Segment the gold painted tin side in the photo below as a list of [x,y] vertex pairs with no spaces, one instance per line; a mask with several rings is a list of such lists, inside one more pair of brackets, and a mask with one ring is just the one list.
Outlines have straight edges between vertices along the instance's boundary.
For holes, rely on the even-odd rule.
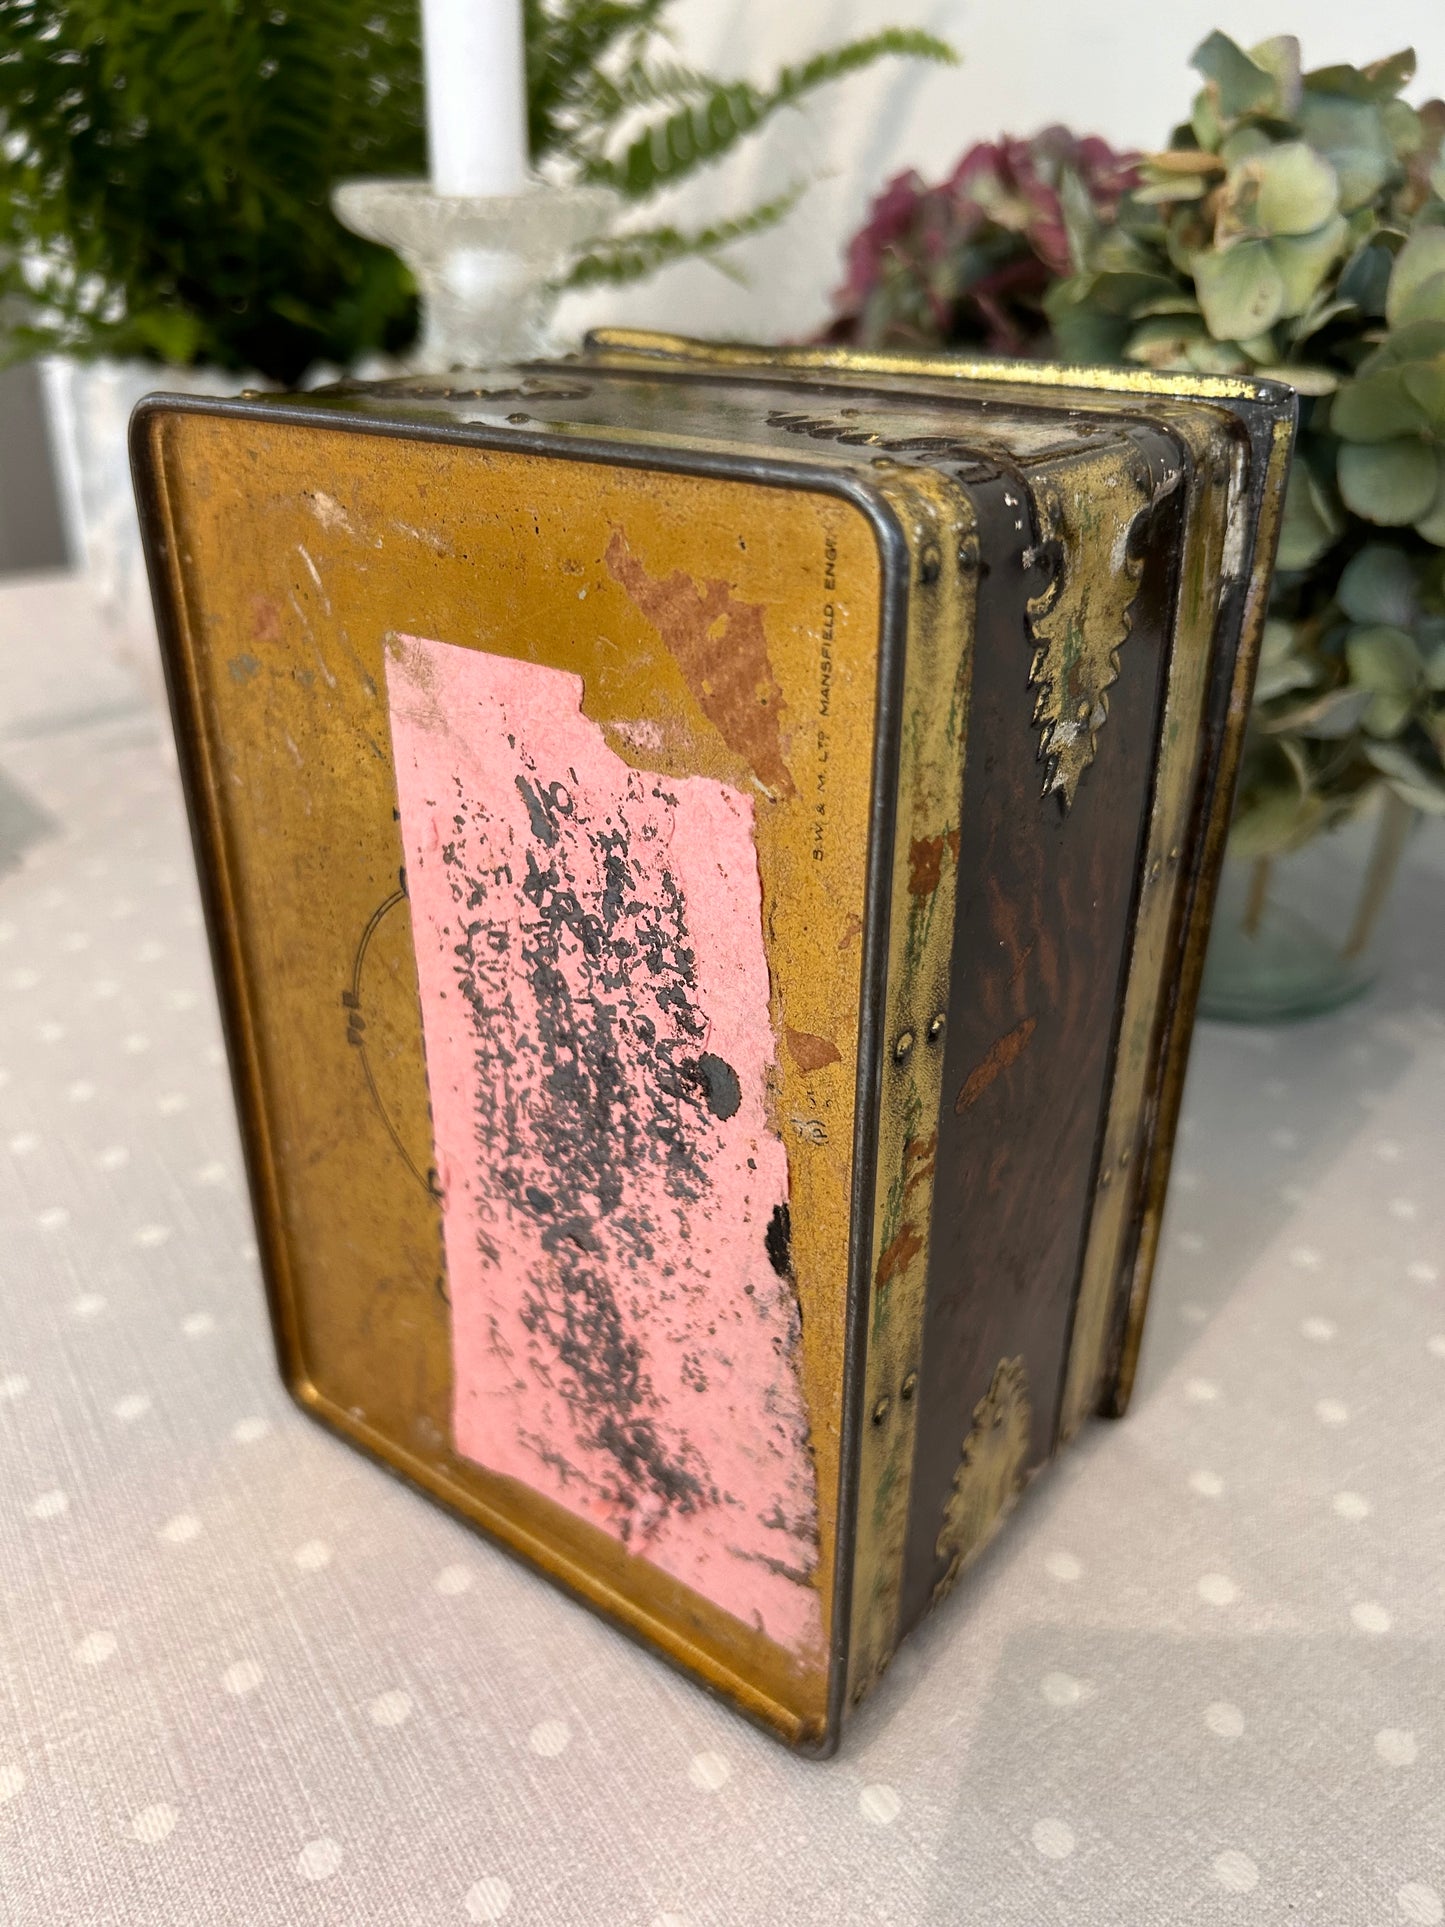
[[1294,435],[1293,421],[1276,421],[1271,434],[1255,548],[1216,779],[1214,807],[1204,836],[1197,887],[1189,909],[1190,925],[1159,1085],[1156,1132],[1157,1150],[1145,1182],[1140,1233],[1131,1272],[1117,1286],[1127,1295],[1121,1347],[1115,1377],[1103,1387],[1103,1411],[1117,1417],[1127,1409],[1134,1383],[1167,1192],[1170,1158],[1182,1101],[1191,1032],[1203,974],[1210,924],[1248,720],[1282,516]]
[[859,1475],[847,1685],[849,1705],[860,1701],[883,1670],[897,1643],[916,1431],[939,1111],[942,1097],[944,1025],[953,957],[959,835],[978,560],[972,504],[960,488],[935,471],[919,469],[882,483],[907,539],[911,582],[901,704],[897,811],[892,862],[872,1246],[858,1443]]
[[[204,868],[283,1372],[302,1405],[798,1745],[826,1738],[827,1651],[808,1667],[557,1505],[457,1457],[450,1447],[450,1352],[435,1199],[396,1150],[398,1136],[422,1172],[429,1161],[419,1010],[399,865],[381,664],[388,634],[414,632],[579,670],[587,709],[620,754],[667,773],[697,771],[753,790],[778,1053],[774,1105],[794,1184],[794,1261],[803,1316],[802,1372],[818,1478],[824,1649],[833,1614],[859,995],[882,577],[876,530],[854,500],[811,487],[428,441],[202,409],[157,411],[142,424],[168,594],[179,731]],[[673,605],[639,586],[644,578],[686,601],[676,579],[699,566],[701,541],[717,579],[762,612],[784,716],[792,795],[765,795],[742,747],[713,724],[652,618]],[[367,1094],[347,1008],[360,936],[393,900],[369,955],[368,1049],[386,1084],[395,1135]],[[825,789],[829,808],[821,847],[816,804]]]
[[800,374],[838,372],[1001,384],[1006,387],[1045,390],[1094,390],[1110,394],[1223,401],[1266,399],[1280,392],[1278,385],[1239,377],[1155,371],[1143,368],[1071,365],[940,353],[865,350],[833,346],[789,346],[764,348],[749,344],[707,342],[661,332],[616,327],[595,329],[588,337],[588,360],[599,365],[635,365],[640,362],[670,362],[713,372],[786,371]]
[[1067,1442],[1096,1407],[1112,1332],[1111,1307],[1139,1187],[1140,1160],[1148,1155],[1148,1122],[1142,1108],[1153,1068],[1169,940],[1187,883],[1182,867],[1202,748],[1201,728],[1209,685],[1231,482],[1230,452],[1224,421],[1188,418],[1175,425],[1190,445],[1195,477],[1187,508],[1153,800],[1115,1060],[1093,1203],[1076,1301],[1059,1423],[1059,1443]]
[[[1059,1423],[1059,1442],[1066,1442],[1099,1406],[1116,1365],[1117,1309],[1131,1250],[1137,1251],[1134,1272],[1146,1297],[1178,1115],[1158,1102],[1161,1075],[1173,1073],[1181,1090],[1193,1008],[1169,972],[1170,959],[1180,953],[1181,919],[1190,918],[1184,972],[1202,955],[1207,928],[1195,891],[1202,855],[1199,836],[1224,835],[1260,628],[1246,623],[1239,650],[1210,823],[1197,824],[1206,717],[1221,594],[1230,549],[1247,552],[1248,447],[1223,418],[1177,410],[1168,423],[1190,448],[1195,479],[1188,507],[1157,775],[1094,1204],[1078,1290]],[[1264,541],[1256,558],[1250,592],[1262,604],[1273,543]],[[1151,1195],[1156,1199],[1153,1235],[1135,1244],[1141,1209]],[[1282,476],[1271,473],[1265,489],[1282,487]]]

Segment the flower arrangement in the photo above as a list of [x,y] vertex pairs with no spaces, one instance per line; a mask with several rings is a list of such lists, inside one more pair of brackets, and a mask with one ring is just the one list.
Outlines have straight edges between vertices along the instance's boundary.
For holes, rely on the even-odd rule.
[[1247,52],[1217,32],[1193,56],[1205,83],[1167,150],[1146,158],[1113,223],[1078,221],[1071,239],[1076,270],[1050,290],[1046,306],[1065,357],[1121,359],[1163,369],[1261,373],[1292,383],[1301,393],[1301,428],[1232,844],[1237,853],[1268,857],[1342,821],[1383,783],[1407,806],[1445,814],[1445,363],[1445,104],[1416,109],[1398,97],[1415,70],[1410,52],[1366,66],[1303,71],[1298,41],[1282,37]]
[[1399,97],[1415,69],[1409,52],[1366,66],[1303,70],[1298,41],[1281,37],[1248,51],[1216,32],[1193,55],[1204,84],[1164,152],[1121,156],[1061,130],[969,150],[951,181],[931,190],[907,175],[889,186],[851,246],[834,339],[954,346],[1219,373],[1262,373],[1294,384],[1303,414],[1231,848],[1264,859],[1344,820],[1383,787],[1405,806],[1445,814],[1445,103],[1415,109]]

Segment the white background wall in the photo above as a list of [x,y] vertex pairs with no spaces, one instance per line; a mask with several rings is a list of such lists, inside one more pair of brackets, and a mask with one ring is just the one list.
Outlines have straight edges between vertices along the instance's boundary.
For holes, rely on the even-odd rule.
[[742,209],[802,177],[815,183],[782,230],[737,252],[750,284],[740,289],[709,267],[682,265],[642,287],[574,300],[562,318],[568,327],[615,319],[714,334],[797,336],[816,328],[839,276],[840,251],[881,182],[908,165],[934,177],[945,173],[966,145],[1002,132],[1027,133],[1055,119],[1123,145],[1159,146],[1186,112],[1197,83],[1187,58],[1205,34],[1217,25],[1247,46],[1281,31],[1300,35],[1307,67],[1349,60],[1359,65],[1413,44],[1421,76],[1410,97],[1445,94],[1445,0],[1297,0],[1255,5],[1249,0],[681,0],[674,17],[681,56],[715,73],[763,79],[781,62],[803,58],[821,46],[889,24],[926,26],[951,41],[964,57],[961,67],[944,71],[896,61],[829,90],[807,111],[788,115],[714,172],[679,191],[666,215],[688,223]]

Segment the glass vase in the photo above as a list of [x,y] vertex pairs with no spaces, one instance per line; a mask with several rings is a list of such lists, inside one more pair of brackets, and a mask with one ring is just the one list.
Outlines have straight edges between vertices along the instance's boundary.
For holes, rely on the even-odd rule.
[[1200,1016],[1234,1022],[1278,1022],[1326,1013],[1362,995],[1380,975],[1389,900],[1398,867],[1417,814],[1387,788],[1376,809],[1283,855],[1248,858],[1226,852],[1200,997]]

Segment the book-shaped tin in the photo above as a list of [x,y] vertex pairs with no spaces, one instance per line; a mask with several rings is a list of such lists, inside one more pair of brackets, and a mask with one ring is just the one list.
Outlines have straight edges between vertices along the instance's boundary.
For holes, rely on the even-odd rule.
[[133,425],[139,490],[282,1370],[301,1405],[799,1747],[826,1752],[909,1628],[947,1591],[1035,1473],[1092,1412],[1122,1410],[1135,1366],[1210,908],[1240,748],[1292,433],[1294,396],[1265,382],[806,350],[723,348],[608,333],[576,361],[227,402],[157,397]]

